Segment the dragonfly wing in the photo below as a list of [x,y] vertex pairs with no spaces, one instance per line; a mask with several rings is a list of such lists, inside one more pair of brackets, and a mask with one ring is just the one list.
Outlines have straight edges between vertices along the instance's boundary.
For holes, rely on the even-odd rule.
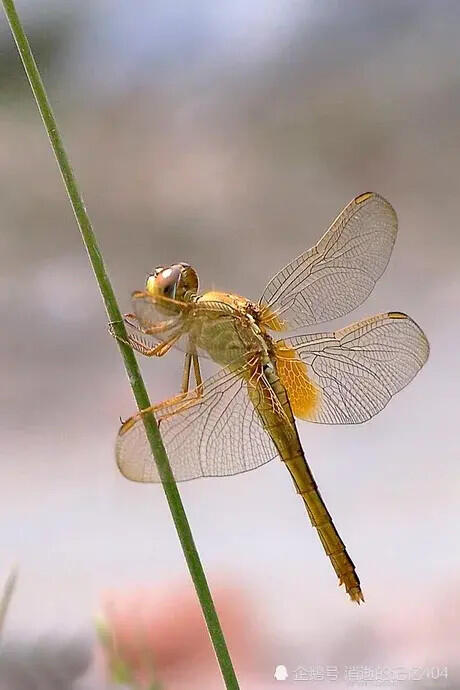
[[[192,335],[194,330],[193,322],[219,318],[222,325],[232,318],[240,319],[240,313],[231,305],[217,301],[208,301],[193,303],[182,302],[175,300],[163,300],[153,297],[144,291],[137,291],[132,294],[133,318],[125,318],[125,326],[132,346],[139,351],[151,350],[159,343],[168,341],[176,335],[180,337],[174,342],[174,348],[186,353],[198,354],[203,358],[209,359],[210,355],[207,351],[197,345]],[[171,304],[178,308],[178,312],[165,313],[164,304]]]
[[[241,377],[242,371],[223,370],[203,383],[201,395],[197,396],[197,390],[189,392],[187,399],[160,406],[155,413],[176,482],[201,477],[214,477],[231,475],[257,468],[278,455],[272,440],[266,431],[247,393],[247,382]],[[133,481],[146,482],[161,482],[149,444],[142,419],[138,418],[133,424],[127,422],[121,427],[116,444],[116,455],[118,467],[124,476]]]
[[[185,353],[195,353],[196,349],[191,343],[187,333],[179,323],[163,332],[152,334],[146,333],[141,327],[139,323],[129,318],[124,319],[125,326],[130,343],[134,349],[142,354],[152,350],[162,342],[166,342],[177,335],[178,339],[174,344],[174,348]],[[209,358],[209,355],[201,349],[198,350],[200,357]]]
[[[398,312],[391,312],[373,317],[332,333],[295,336],[279,342],[279,374],[291,398],[304,390],[310,404],[304,405],[306,415],[297,415],[314,422],[336,424],[360,423],[368,420],[384,408],[394,394],[398,392],[408,384],[427,360],[429,352],[429,344],[423,332],[415,322],[406,315]],[[306,366],[303,383],[298,368],[292,367],[292,350]],[[288,359],[283,363],[283,352],[287,353]],[[297,376],[296,383],[290,371]],[[302,405],[297,402],[297,408],[302,409]]]
[[[189,304],[173,300],[169,301],[178,307],[178,312],[169,314],[162,309],[163,304],[144,291],[135,291],[132,296],[132,302],[135,318],[125,318],[125,325],[130,342],[135,349],[141,352],[152,350],[160,343],[168,341],[175,336],[179,336],[174,344],[174,348],[186,353],[198,353],[200,357],[209,358],[208,353],[194,345],[191,341],[188,334],[187,320],[190,309]],[[164,327],[160,330],[160,325]]]
[[365,193],[350,202],[315,246],[295,259],[272,278],[266,287],[259,302],[266,325],[274,330],[289,330],[338,318],[351,311],[364,301],[387,266],[397,234],[397,216],[390,203],[376,193]]
[[171,327],[181,323],[184,315],[188,310],[188,305],[184,302],[179,301],[162,297],[154,297],[148,293],[143,291],[134,291],[131,296],[133,309],[137,319],[144,328],[153,327],[162,322],[168,322]]

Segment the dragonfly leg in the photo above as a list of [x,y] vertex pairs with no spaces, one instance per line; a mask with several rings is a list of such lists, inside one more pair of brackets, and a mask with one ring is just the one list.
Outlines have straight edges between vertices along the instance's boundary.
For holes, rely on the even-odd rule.
[[135,316],[132,314],[124,314],[122,321],[110,321],[107,326],[109,334],[113,337],[126,345],[130,345],[130,341],[120,336],[115,332],[114,327],[116,325],[124,322],[128,324],[131,328],[138,328],[127,319]]
[[201,397],[203,389],[203,382],[200,367],[198,355],[196,353],[192,353],[192,358],[194,371],[194,375],[196,384],[196,391],[198,396]]
[[114,326],[120,323],[123,323],[131,329],[136,332],[143,333],[137,322],[136,314],[128,313],[123,315],[122,321],[110,321],[108,324],[108,330],[110,335],[121,342],[134,348],[132,349],[137,349],[135,344],[132,342],[135,338],[131,338],[128,334],[128,339],[123,338],[116,333],[114,329]]
[[179,339],[183,333],[177,331],[165,340],[161,341],[153,347],[148,347],[143,340],[143,336],[158,334],[170,330],[171,323],[166,321],[146,329],[141,329],[130,324],[132,331],[128,336],[131,347],[145,356],[150,357],[163,357]]
[[152,348],[143,348],[142,354],[149,357],[153,356],[160,357],[164,356],[173,346],[181,336],[181,334],[176,334],[168,340],[160,343]]
[[128,334],[128,341],[114,334],[112,330],[110,331],[114,337],[131,346],[135,350],[141,354],[148,357],[160,357],[166,354],[177,341],[180,337],[181,334],[176,333],[166,340],[161,341],[152,347],[148,347],[143,340],[142,336],[147,333],[129,323],[127,324],[133,329],[131,333]]
[[201,392],[202,388],[202,379],[198,356],[195,352],[191,352],[186,354],[184,362],[184,368],[181,391],[184,393],[189,390],[191,367],[193,361],[194,376],[196,384],[196,390]]
[[[126,325],[133,330],[145,335],[153,335],[167,332],[169,330],[176,324],[176,319],[171,319],[165,320],[144,328],[141,328],[138,321],[136,316],[132,314],[126,314],[123,319]],[[134,321],[130,320],[134,317]]]
[[[202,386],[198,386],[191,391],[182,392],[174,396],[159,403],[154,404],[149,407],[144,409],[126,420],[122,424],[119,431],[119,435],[122,435],[130,429],[135,424],[137,420],[149,413],[153,413],[157,417],[160,427],[162,421],[184,411],[198,402],[202,396]],[[170,412],[165,411],[172,406],[175,408]],[[165,410],[164,414],[161,410]]]
[[[182,389],[181,393],[154,406],[152,411],[157,413],[160,412],[160,422],[165,419],[185,410],[199,401],[203,393],[203,387],[198,356],[196,353],[187,353],[184,362],[184,372],[183,376]],[[189,390],[191,362],[193,362],[195,380],[197,385],[194,389]],[[167,408],[173,404],[177,405],[181,400],[183,404],[179,406],[172,412],[161,415],[161,409]]]
[[191,362],[192,356],[190,353],[186,353],[184,361],[184,368],[182,381],[181,392],[184,393],[188,391],[189,387],[190,378]]
[[[161,429],[161,423],[165,420],[185,411],[199,402],[199,401],[202,396],[202,388],[197,386],[194,390],[184,394],[179,394],[174,401],[176,405],[177,405],[173,411],[161,414],[158,423]],[[170,401],[165,401],[165,407],[170,406]],[[177,403],[180,401],[182,395],[182,402],[179,406]],[[156,411],[158,415],[158,409]]]
[[[148,413],[153,413],[159,416],[159,425],[163,420],[181,412],[193,405],[202,397],[203,389],[201,374],[198,357],[196,353],[187,353],[184,362],[184,368],[181,392],[174,396],[159,403],[152,405],[126,420],[122,425],[119,433],[123,433],[131,428],[138,419]],[[189,390],[191,366],[193,361],[194,374],[196,385],[195,389]],[[175,406],[174,411],[162,415],[161,411],[173,405]],[[175,340],[171,339],[171,342],[161,344],[165,346],[169,343],[169,348],[174,344]]]

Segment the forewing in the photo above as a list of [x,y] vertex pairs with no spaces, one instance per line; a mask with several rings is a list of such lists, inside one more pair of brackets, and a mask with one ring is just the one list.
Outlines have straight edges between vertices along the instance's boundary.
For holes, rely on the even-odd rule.
[[[132,347],[142,354],[146,354],[151,351],[162,342],[169,341],[176,336],[174,347],[184,352],[191,352],[191,347],[186,329],[186,319],[189,308],[186,303],[174,300],[156,299],[144,291],[134,291],[132,295],[133,314],[127,315],[124,319],[125,327]],[[174,304],[174,309],[165,309],[165,305],[170,307]]]
[[[174,348],[187,353],[197,353],[201,357],[210,358],[209,353],[197,344],[193,336],[197,329],[193,327],[194,322],[218,318],[222,328],[227,327],[228,321],[234,318],[239,319],[241,314],[231,305],[217,301],[180,302],[176,300],[154,297],[143,291],[135,291],[132,296],[132,302],[134,314],[125,318],[125,325],[131,344],[137,351],[144,353],[154,348],[159,343],[168,341],[175,336],[180,336],[174,343]],[[167,311],[164,307],[172,304],[178,311]]]
[[[174,476],[177,482],[201,477],[212,477],[232,475],[256,468],[278,455],[272,440],[265,430],[247,392],[247,383],[241,376],[243,370],[233,371],[223,368],[219,373],[204,382],[201,396],[197,398],[197,390],[190,392],[188,398],[162,407],[155,412]],[[161,482],[145,431],[143,422],[140,418],[130,425],[128,421],[121,427],[116,444],[116,456],[119,469],[126,478],[140,482]]]
[[[190,341],[187,332],[183,328],[182,324],[178,323],[163,332],[153,334],[149,334],[142,330],[139,324],[128,317],[124,319],[125,326],[131,346],[137,351],[143,354],[147,354],[162,342],[167,342],[177,334],[178,338],[174,343],[174,348],[186,353],[194,353],[196,349]],[[208,357],[207,353],[199,349],[200,357]]]
[[179,324],[189,309],[189,305],[185,302],[164,297],[154,297],[143,291],[134,291],[131,296],[133,309],[135,315],[140,325],[144,328],[156,327],[158,324],[166,322],[173,326]]
[[274,330],[289,330],[335,319],[351,311],[364,301],[387,266],[397,234],[397,218],[394,209],[384,198],[374,193],[367,193],[359,196],[349,203],[315,246],[295,259],[272,278],[266,287],[259,303],[263,311],[263,321]]
[[360,423],[368,420],[384,408],[392,396],[408,384],[427,360],[429,349],[428,341],[418,325],[406,315],[397,311],[373,317],[332,333],[306,335],[283,339],[282,344],[294,349],[307,368],[307,374],[315,390],[314,405],[310,406],[304,418],[314,422],[334,424]]

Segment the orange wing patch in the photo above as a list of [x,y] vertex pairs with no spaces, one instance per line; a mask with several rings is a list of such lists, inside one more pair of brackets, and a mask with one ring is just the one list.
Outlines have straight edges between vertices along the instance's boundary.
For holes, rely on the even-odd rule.
[[260,323],[266,328],[273,331],[282,331],[287,330],[286,324],[277,314],[267,307],[263,306],[262,309],[260,319]]
[[312,418],[320,403],[320,391],[308,375],[307,365],[301,361],[293,348],[288,348],[282,341],[275,344],[275,353],[277,365],[277,371],[281,382],[286,389],[293,413],[296,417],[307,420]]

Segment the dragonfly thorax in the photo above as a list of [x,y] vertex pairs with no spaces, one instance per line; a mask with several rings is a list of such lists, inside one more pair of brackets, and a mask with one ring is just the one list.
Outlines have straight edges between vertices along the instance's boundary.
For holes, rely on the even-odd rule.
[[191,331],[191,337],[198,347],[207,351],[210,357],[218,363],[224,366],[240,360],[246,360],[253,355],[267,357],[267,346],[262,331],[253,316],[251,308],[253,303],[245,298],[238,295],[213,291],[209,291],[198,297],[195,302],[199,308],[192,320]]

